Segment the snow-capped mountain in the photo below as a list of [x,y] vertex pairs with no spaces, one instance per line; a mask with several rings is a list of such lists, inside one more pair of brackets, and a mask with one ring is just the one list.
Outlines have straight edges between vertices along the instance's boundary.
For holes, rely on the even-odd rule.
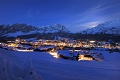
[[60,24],[56,24],[52,26],[51,25],[47,26],[43,26],[38,29],[38,32],[43,33],[50,33],[63,32],[69,32],[69,30],[64,26]]
[[118,20],[112,20],[114,21],[107,22],[100,24],[93,28],[87,29],[80,32],[80,33],[85,34],[102,34],[100,33],[105,34],[120,34],[120,20],[116,19]]
[[29,25],[29,26],[25,24],[16,24],[18,23],[11,25],[12,26],[8,25],[0,25],[0,36],[13,37],[15,37],[23,35],[27,35],[39,33],[41,34],[44,33],[59,33],[57,32],[62,33],[69,33],[69,30],[64,26],[60,24],[56,24],[51,26],[52,25],[47,26],[37,27]]

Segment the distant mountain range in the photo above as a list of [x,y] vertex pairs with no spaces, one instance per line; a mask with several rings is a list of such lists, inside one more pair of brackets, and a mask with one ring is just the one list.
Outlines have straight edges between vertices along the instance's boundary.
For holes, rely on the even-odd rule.
[[120,36],[120,20],[112,20],[114,21],[107,22],[100,24],[95,27],[81,31],[80,33],[83,34],[119,34]]
[[60,24],[51,25],[47,26],[42,26],[38,27],[25,24],[18,24],[18,23],[11,25],[0,25],[0,40],[5,40],[5,38],[9,40],[10,39],[16,38],[17,37],[25,39],[35,38],[50,39],[54,39],[56,37],[73,38],[71,39],[82,39],[99,40],[106,40],[106,41],[110,39],[116,41],[120,42],[120,20],[115,20],[113,21],[107,22],[100,24],[97,26],[96,27],[84,30],[78,33],[72,33],[64,26]]
[[38,34],[47,33],[69,33],[69,30],[64,26],[60,24],[56,24],[51,26],[52,25],[47,26],[37,27],[25,24],[19,24],[17,23],[10,26],[11,25],[0,25],[0,36],[13,37],[15,37],[25,35],[35,34],[40,33]]

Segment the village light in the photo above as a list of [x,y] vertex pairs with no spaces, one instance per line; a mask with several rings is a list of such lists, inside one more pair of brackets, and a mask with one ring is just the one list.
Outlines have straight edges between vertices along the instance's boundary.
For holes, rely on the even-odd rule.
[[27,52],[33,52],[33,50],[22,50],[16,49],[16,51]]
[[59,58],[59,56],[57,52],[49,52],[49,54],[56,58]]
[[94,43],[96,41],[91,41],[89,42]]

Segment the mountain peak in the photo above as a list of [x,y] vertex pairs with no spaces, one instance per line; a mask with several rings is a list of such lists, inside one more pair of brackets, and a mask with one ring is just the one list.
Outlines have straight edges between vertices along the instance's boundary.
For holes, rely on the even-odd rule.
[[99,33],[108,34],[120,34],[120,20],[118,19],[116,20],[115,20],[107,22],[100,24],[95,27],[81,31],[80,33],[85,34],[101,34]]
[[37,27],[25,24],[20,24],[16,23],[10,26],[11,25],[0,25],[0,36],[9,36],[13,37],[11,36],[18,37],[16,36],[26,35],[40,33],[55,33],[59,32],[64,33],[68,33],[69,31],[66,27],[60,24],[51,25],[39,27]]

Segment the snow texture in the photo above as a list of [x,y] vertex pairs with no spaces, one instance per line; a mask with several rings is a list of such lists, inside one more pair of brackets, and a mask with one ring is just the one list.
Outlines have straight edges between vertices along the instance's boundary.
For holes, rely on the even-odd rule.
[[[69,60],[65,60],[61,58],[55,58],[48,53],[46,52],[24,52],[10,51],[2,49],[0,49],[0,80],[37,80],[120,80],[120,53],[115,52],[111,53],[107,52],[108,51],[91,50],[91,52],[95,52],[102,53],[102,56],[103,54],[105,60],[103,61],[81,61]],[[60,51],[58,52],[62,52],[64,51]]]
[[90,28],[86,30],[81,31],[82,34],[97,34],[95,33],[100,34],[100,33],[111,34],[120,34],[120,20],[118,19],[116,20],[112,20],[114,21],[107,22],[100,24],[93,28]]

